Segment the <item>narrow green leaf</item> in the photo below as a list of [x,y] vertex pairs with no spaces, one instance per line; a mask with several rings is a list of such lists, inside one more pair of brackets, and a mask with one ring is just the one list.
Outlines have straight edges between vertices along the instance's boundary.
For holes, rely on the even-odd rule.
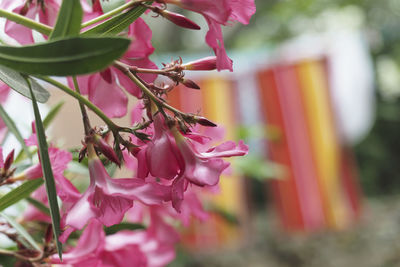
[[59,9],[57,20],[54,28],[49,38],[51,40],[64,37],[71,36],[75,36],[79,35],[82,20],[83,12],[80,0],[63,0],[60,10]]
[[16,126],[14,122],[8,114],[4,109],[1,103],[0,106],[0,116],[10,132],[14,133],[13,134],[16,138],[27,155],[30,156],[31,154],[27,146],[26,145],[24,140],[21,134]]
[[24,183],[18,187],[9,192],[0,198],[0,211],[1,211],[18,202],[21,200],[26,198],[33,192],[41,185],[43,184],[43,179],[36,179],[34,180],[28,181]]
[[36,129],[38,142],[38,146],[42,169],[45,180],[46,189],[49,205],[55,239],[58,252],[60,259],[62,259],[62,245],[59,240],[60,232],[60,214],[57,199],[55,183],[48,152],[48,147],[46,139],[44,127],[42,121],[36,100],[31,90],[33,110],[34,110],[35,122]]
[[33,198],[29,197],[25,199],[27,200],[27,201],[34,206],[39,210],[44,213],[50,216],[50,210],[41,202]]
[[121,32],[125,29],[145,12],[147,8],[142,6],[137,6],[123,13],[117,15],[109,19],[82,33],[82,35],[116,35]]
[[[0,65],[0,80],[7,84],[10,88],[21,94],[26,97],[31,98],[30,95],[29,87],[26,81],[26,78],[22,76],[19,72],[4,66]],[[31,79],[32,89],[38,102],[43,103],[47,102],[50,95],[48,91],[35,81]]]
[[113,225],[109,227],[106,227],[104,228],[106,235],[109,235],[117,233],[118,231],[127,230],[138,230],[145,229],[145,226],[141,224],[131,223],[121,223],[119,224]]
[[46,116],[43,121],[44,128],[47,129],[48,127],[54,119],[57,116],[65,102],[63,101],[61,101],[54,106],[53,106]]
[[68,76],[89,73],[104,69],[115,60],[122,56],[129,46],[130,40],[126,38],[118,37],[75,37],[26,46],[19,47],[5,46],[0,46],[0,65],[4,65],[18,71],[30,74],[61,76]]
[[111,11],[125,4],[125,0],[100,0],[101,7],[104,13],[106,13]]
[[18,223],[13,219],[4,213],[0,211],[0,215],[5,218],[8,222],[32,247],[38,251],[41,251],[41,249],[29,233]]

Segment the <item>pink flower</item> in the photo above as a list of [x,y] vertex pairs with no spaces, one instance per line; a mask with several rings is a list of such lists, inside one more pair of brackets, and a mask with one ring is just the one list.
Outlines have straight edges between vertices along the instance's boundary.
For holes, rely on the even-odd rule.
[[[209,217],[208,213],[204,209],[200,200],[197,195],[193,187],[185,191],[185,201],[182,202],[180,214],[167,202],[160,206],[147,206],[139,203],[127,212],[127,219],[132,222],[139,223],[143,221],[149,221],[150,228],[154,228],[171,229],[164,231],[165,230],[155,231],[159,239],[178,240],[177,236],[174,232],[176,231],[166,222],[180,221],[184,226],[188,227],[192,217],[204,221]],[[168,226],[161,226],[164,224]]]
[[102,222],[104,225],[109,226],[121,222],[126,211],[133,206],[133,200],[137,200],[148,205],[157,205],[161,204],[163,200],[167,200],[169,196],[167,188],[152,182],[146,182],[145,180],[136,178],[118,179],[114,179],[110,178],[102,163],[95,152],[92,144],[88,144],[90,183],[88,188],[81,197],[64,216],[65,224],[74,229],[82,229],[89,220],[95,218]]
[[217,59],[215,56],[209,56],[211,57],[207,57],[184,64],[181,66],[186,70],[198,71],[201,70],[212,70],[216,69],[216,65]]
[[160,114],[158,114],[153,117],[154,121],[154,134],[152,140],[146,146],[146,148],[139,152],[137,156],[138,160],[138,174],[140,178],[146,177],[149,173],[153,176],[158,178],[171,179],[175,178],[181,168],[180,163],[182,161],[180,158],[180,154],[172,136],[168,128],[165,124],[164,119]]
[[228,69],[232,72],[232,60],[227,55],[225,50],[223,37],[221,29],[221,25],[228,25],[230,20],[233,21],[237,21],[244,24],[248,24],[251,17],[255,12],[256,8],[253,0],[221,0],[217,1],[213,0],[160,0],[157,2],[162,2],[174,4],[186,9],[202,14],[208,23],[209,29],[206,36],[206,42],[214,51],[214,52],[217,57],[217,63],[216,65],[218,70]]
[[[22,15],[34,20],[38,16],[41,23],[51,26],[53,26],[55,23],[60,5],[58,1],[52,0],[47,0],[43,2],[43,6],[39,1],[35,0],[33,1],[18,1],[22,3],[12,10],[12,12]],[[7,19],[5,26],[5,33],[9,36],[13,38],[23,45],[30,44],[34,42],[32,30],[26,27],[11,21]]]
[[[56,186],[57,194],[63,201],[70,202],[75,202],[80,197],[80,193],[70,181],[64,177],[64,172],[67,168],[68,163],[72,160],[72,156],[70,152],[59,149],[54,147],[49,147],[48,151],[54,177]],[[13,177],[16,179],[30,179],[30,180],[42,178],[43,176],[42,168],[41,163],[38,163],[26,169],[21,173]],[[37,145],[36,134],[34,134],[28,139],[26,139],[26,143],[28,146],[33,145]]]
[[135,231],[121,231],[115,234],[106,236],[103,230],[102,224],[96,220],[92,220],[83,232],[78,242],[76,247],[64,254],[62,263],[57,256],[53,256],[52,263],[56,264],[65,265],[76,267],[80,266],[105,267],[103,266],[128,267],[134,266],[137,267],[158,267],[165,266],[173,260],[175,256],[174,246],[169,243],[164,243],[154,238],[147,230]]
[[[152,141],[149,141],[141,151],[135,155],[138,160],[138,177],[143,178],[150,174],[155,177],[170,180],[172,180],[171,189],[171,198],[173,207],[179,212],[184,197],[184,193],[190,183],[199,186],[213,186],[218,183],[220,175],[230,164],[221,159],[225,157],[240,156],[247,154],[249,148],[240,140],[237,146],[233,141],[226,142],[218,146],[204,150],[206,139],[195,133],[191,133],[185,138],[174,125],[170,130],[160,112],[153,116],[154,124],[154,133]],[[190,138],[196,142],[189,141]]]
[[179,212],[181,209],[181,205],[183,198],[183,193],[186,189],[187,186],[186,181],[199,186],[214,186],[219,182],[219,178],[222,173],[230,164],[220,158],[224,157],[241,156],[246,155],[248,151],[248,147],[240,140],[237,147],[234,142],[228,141],[216,147],[213,147],[204,152],[197,151],[196,146],[191,141],[185,138],[176,128],[172,130],[177,144],[184,160],[184,166],[185,166],[183,174],[175,180],[172,186],[172,204]]
[[[89,95],[89,100],[101,109],[108,117],[121,117],[125,115],[127,111],[127,107],[128,99],[122,89],[123,88],[131,94],[137,97],[141,97],[141,90],[124,74],[119,70],[113,67],[110,67],[102,72],[90,75],[79,76],[77,79],[81,93]],[[133,39],[128,50],[120,60],[129,65],[144,68],[156,69],[157,67],[153,62],[148,59],[148,56],[153,53],[154,49],[151,44],[151,39],[152,33],[150,29],[140,17],[134,23],[129,26],[128,37]],[[152,74],[138,74],[146,82],[152,82],[156,79],[156,75]],[[75,88],[72,79],[68,77],[68,82],[71,88]]]

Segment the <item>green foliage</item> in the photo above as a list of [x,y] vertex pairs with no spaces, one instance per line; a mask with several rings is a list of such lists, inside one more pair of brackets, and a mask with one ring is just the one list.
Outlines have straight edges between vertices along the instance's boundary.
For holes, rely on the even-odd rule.
[[58,204],[55,183],[51,163],[49,158],[48,149],[44,128],[35,97],[31,91],[32,98],[32,102],[35,118],[35,124],[37,133],[37,137],[39,152],[43,174],[44,176],[47,195],[48,200],[50,208],[50,212],[52,221],[53,230],[59,257],[62,259],[62,245],[59,240],[60,232],[61,234],[60,225],[60,216]]
[[81,5],[80,0],[63,0],[61,7],[59,11],[56,23],[54,28],[49,38],[51,40],[64,37],[75,36],[79,35],[83,14],[82,6]]
[[37,44],[19,47],[7,46],[0,46],[0,64],[4,65],[18,71],[30,74],[42,75],[65,76],[85,74],[104,69],[116,59],[122,56],[129,46],[130,40],[126,38],[118,37],[88,37],[84,38],[78,37],[73,38],[68,38]]
[[130,231],[136,230],[140,230],[145,229],[145,226],[141,224],[131,223],[122,223],[114,225],[113,225],[109,227],[104,227],[104,228],[106,235],[111,235],[123,230],[132,230]]
[[[4,66],[0,65],[0,80],[6,84],[12,89],[26,97],[31,98],[29,87],[25,77],[24,77],[18,72],[14,70]],[[34,94],[38,102],[43,103],[47,102],[47,101],[50,96],[49,92],[45,89],[42,86],[32,79],[30,79],[30,83]]]
[[50,210],[41,202],[33,198],[29,197],[25,199],[27,200],[27,201],[34,206],[40,211],[50,216],[51,214],[50,215]]
[[86,31],[81,34],[84,35],[95,35],[99,36],[110,35],[115,35],[121,32],[125,29],[145,12],[147,8],[140,6],[131,8],[131,9],[123,13],[117,15],[108,20],[105,21]]
[[41,179],[36,179],[34,180],[28,181],[24,183],[18,187],[9,192],[5,195],[0,198],[0,211],[1,211],[18,202],[21,200],[26,198],[33,192],[41,185],[43,184],[43,180]]
[[24,140],[21,134],[16,126],[14,122],[8,114],[4,109],[2,105],[0,105],[0,116],[10,132],[12,132],[20,144],[24,151],[25,151],[26,155],[30,156],[30,152],[24,141]]
[[4,213],[0,211],[0,215],[5,218],[10,225],[14,228],[23,239],[27,241],[27,245],[23,240],[21,240],[24,244],[24,245],[29,247],[29,246],[38,251],[41,251],[41,249],[29,233],[18,223],[13,219]]

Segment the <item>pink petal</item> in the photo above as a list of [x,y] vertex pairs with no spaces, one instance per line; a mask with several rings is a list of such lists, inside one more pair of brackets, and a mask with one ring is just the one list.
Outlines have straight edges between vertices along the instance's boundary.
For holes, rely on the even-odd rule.
[[179,152],[172,137],[167,129],[161,114],[157,114],[159,115],[154,116],[154,123],[155,133],[152,141],[147,144],[146,152],[147,164],[149,168],[150,173],[155,177],[167,179],[173,179],[178,173],[180,169],[180,160],[178,160]]
[[143,19],[139,18],[133,23],[129,26],[128,37],[131,37],[133,40],[128,50],[124,56],[125,59],[144,58],[148,56],[153,53],[154,49],[151,43],[152,33],[151,29],[146,24]]
[[[77,76],[77,80],[80,92],[84,95],[88,95],[89,91],[90,78],[94,75],[96,75],[97,74],[94,74],[90,75],[85,75]],[[67,79],[69,87],[75,90],[75,86],[72,78],[71,77],[67,77]]]
[[97,217],[97,211],[92,209],[92,207],[89,201],[92,194],[94,194],[94,190],[95,190],[94,186],[90,186],[87,190],[81,197],[64,216],[65,218],[65,224],[75,229],[82,229],[90,219]]
[[95,189],[94,194],[91,195],[88,200],[90,202],[92,210],[96,210],[97,214],[96,218],[100,221],[106,226],[110,226],[121,222],[124,216],[125,212],[131,208],[133,204],[131,200],[121,197],[116,196],[112,196],[103,192],[101,188],[96,186]]
[[203,16],[208,17],[216,21],[221,24],[224,24],[228,20],[231,10],[227,0],[220,0],[216,1],[214,0],[183,0],[178,4],[183,8],[188,9],[202,14]]
[[210,149],[206,152],[205,153],[201,153],[201,157],[203,158],[220,157],[224,157],[241,156],[246,155],[248,152],[248,146],[244,144],[243,140],[239,140],[237,147],[233,141],[228,141],[223,143],[216,147],[214,147]]
[[[16,23],[9,20],[6,20],[5,27],[5,33],[23,45],[35,43],[32,34],[32,30],[26,27]],[[28,11],[24,16],[31,19],[35,19],[35,17],[37,13],[36,8],[31,7]],[[14,13],[20,14],[21,11],[24,7],[24,3],[12,10],[13,14]]]
[[89,84],[89,97],[90,101],[100,108],[107,116],[112,117],[121,117],[125,115],[127,111],[127,106],[128,100],[125,94],[117,84],[115,80],[114,75],[111,83],[109,83],[102,78],[99,74],[96,74],[91,77]]
[[140,99],[132,110],[131,113],[131,124],[139,123],[143,121],[142,120],[144,113],[144,105],[143,101],[140,101]]
[[0,147],[0,168],[3,168],[4,167],[4,163],[3,152],[2,147]]
[[[92,257],[96,257],[101,250],[103,249],[105,236],[102,224],[96,220],[92,220],[83,232],[78,241],[76,247],[66,253],[63,253],[63,263],[67,264],[84,263],[81,261],[87,260]],[[54,257],[52,263],[61,263],[57,257]],[[94,265],[85,265],[88,266],[96,266]]]
[[254,3],[254,0],[229,0],[231,8],[232,8],[232,12],[230,16],[230,19],[238,21],[243,24],[248,24],[252,15],[256,12],[256,7]]
[[232,68],[233,63],[231,59],[228,57],[224,46],[224,42],[221,27],[217,22],[211,19],[206,18],[209,28],[209,30],[206,35],[206,41],[209,46],[213,49],[215,54],[217,57],[217,69],[220,70],[229,69],[227,70],[233,71],[233,66]]
[[0,82],[0,103],[1,103],[5,102],[8,97],[10,90],[9,86],[1,81]]

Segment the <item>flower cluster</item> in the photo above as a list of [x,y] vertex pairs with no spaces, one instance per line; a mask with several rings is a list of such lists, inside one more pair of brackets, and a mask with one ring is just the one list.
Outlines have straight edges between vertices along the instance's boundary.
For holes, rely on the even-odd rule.
[[[198,133],[199,128],[216,127],[214,123],[201,116],[182,112],[168,104],[165,97],[178,83],[190,88],[201,89],[196,83],[184,77],[184,71],[209,70],[232,70],[232,60],[226,55],[221,27],[237,21],[246,25],[255,11],[254,0],[155,0],[150,6],[149,1],[130,0],[119,10],[122,15],[141,7],[162,16],[179,26],[195,30],[200,28],[196,23],[181,15],[167,10],[169,4],[201,14],[209,25],[205,41],[214,51],[215,55],[184,64],[181,59],[164,65],[160,69],[149,58],[154,49],[151,43],[152,31],[142,18],[137,18],[124,30],[119,33],[132,40],[124,55],[107,67],[97,72],[67,78],[68,93],[79,100],[85,130],[83,146],[78,155],[79,162],[86,158],[90,182],[84,191],[66,178],[69,162],[78,160],[72,154],[51,144],[47,151],[51,165],[57,195],[61,200],[61,242],[67,242],[74,231],[83,229],[76,246],[68,248],[61,260],[55,253],[55,248],[47,238],[41,256],[30,257],[19,255],[32,263],[48,262],[71,266],[164,266],[173,260],[175,254],[174,245],[179,241],[179,234],[169,222],[174,220],[188,226],[191,215],[205,221],[207,216],[197,195],[202,190],[217,186],[221,175],[230,165],[223,158],[247,155],[248,148],[241,140],[237,143],[230,141],[214,146],[212,137]],[[24,17],[45,28],[55,27],[59,10],[64,3],[57,0],[5,0],[0,3],[0,8]],[[39,155],[37,163],[26,168],[12,168],[14,155],[10,154],[4,162],[1,153],[0,166],[1,184],[19,183],[19,181],[40,179],[44,176],[45,162]],[[101,0],[92,0],[90,4],[84,0],[79,2],[83,11],[83,31],[90,30],[108,19],[108,13],[103,13]],[[19,20],[8,19],[5,24],[5,34],[22,45],[33,44],[37,39],[34,32]],[[133,126],[123,127],[117,125],[109,118],[122,117],[128,113],[126,92],[138,98],[138,104],[133,111]],[[43,209],[31,206],[23,214],[24,221],[36,221],[51,223],[53,214],[46,214]],[[130,168],[134,175],[124,178],[112,178],[105,168],[105,162]],[[111,226],[119,224],[124,221],[140,225],[138,230],[122,230],[115,233],[108,232]],[[85,109],[91,109],[104,120],[106,127],[92,127]],[[48,193],[42,185],[32,195],[33,200],[49,206]],[[25,141],[31,152],[41,148],[34,128],[32,136]],[[4,84],[0,84],[0,101],[4,101],[10,89]],[[161,83],[156,80],[159,75],[167,77],[171,83]],[[83,101],[82,95],[88,95],[88,101]],[[50,37],[42,32],[45,41]],[[0,130],[6,126],[0,122]]]

